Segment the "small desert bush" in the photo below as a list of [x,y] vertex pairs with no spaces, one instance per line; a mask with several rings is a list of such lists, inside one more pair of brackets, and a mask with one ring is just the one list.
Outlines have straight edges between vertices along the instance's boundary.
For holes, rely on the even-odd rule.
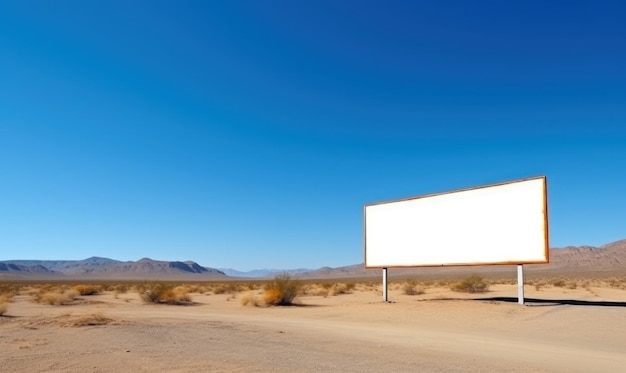
[[300,290],[300,294],[305,295],[319,296],[326,297],[329,295],[329,291],[330,287],[326,287],[321,284],[306,284],[302,286]]
[[569,282],[566,287],[569,289],[573,290],[577,288],[577,286],[578,286],[576,282]]
[[608,285],[613,288],[622,289],[626,289],[626,278],[612,278],[608,280]]
[[550,283],[554,286],[557,287],[565,287],[566,284],[564,280],[560,280],[560,279],[558,280],[554,280]]
[[0,284],[0,298],[5,297],[9,300],[20,293],[22,286],[18,284]]
[[243,285],[243,286],[249,290],[251,291],[258,290],[260,288],[260,284],[252,282],[250,282]]
[[33,294],[35,302],[43,304],[54,305],[65,305],[71,303],[79,294],[76,290],[72,289],[63,290],[59,290],[47,291],[42,291],[38,293]]
[[488,291],[489,285],[483,278],[477,275],[472,275],[462,281],[452,285],[451,288],[453,291],[471,293],[483,293]]
[[8,310],[9,297],[6,295],[0,295],[0,316],[3,316]]
[[240,292],[243,290],[243,286],[241,284],[233,283],[224,283],[217,285],[213,290],[214,294],[231,294]]
[[303,284],[299,281],[292,279],[289,274],[282,274],[274,277],[273,281],[265,285],[265,293],[264,300],[266,305],[292,305],[294,300],[299,294]]
[[330,288],[329,295],[333,295],[334,296],[344,294],[349,294],[352,292],[351,291],[346,284],[342,283],[336,283]]
[[241,305],[244,306],[252,306],[257,307],[262,305],[263,304],[254,294],[250,293],[246,293],[241,296],[240,301]]
[[225,294],[229,292],[229,288],[227,286],[223,285],[217,285],[213,290],[214,294]]
[[417,283],[413,281],[408,281],[402,285],[402,290],[405,295],[410,295],[412,296],[417,295],[421,295],[425,293],[425,291],[423,287],[417,285]]
[[192,300],[187,287],[183,286],[174,286],[169,284],[159,283],[151,283],[147,284],[143,284],[140,288],[140,296],[143,301],[147,303],[154,303],[176,305],[185,305],[190,304]]
[[105,316],[101,313],[97,312],[92,314],[84,315],[79,316],[70,320],[67,324],[67,326],[81,327],[84,326],[92,326],[105,325],[111,323],[113,320]]
[[329,295],[329,289],[323,288],[319,289],[318,289],[314,295],[325,297],[328,297]]
[[102,287],[97,285],[88,285],[80,284],[82,285],[77,285],[72,288],[77,291],[81,296],[87,296],[99,294],[102,292]]
[[109,289],[111,290],[115,292],[115,293],[122,294],[126,293],[129,290],[130,286],[131,285],[125,284],[115,284]]

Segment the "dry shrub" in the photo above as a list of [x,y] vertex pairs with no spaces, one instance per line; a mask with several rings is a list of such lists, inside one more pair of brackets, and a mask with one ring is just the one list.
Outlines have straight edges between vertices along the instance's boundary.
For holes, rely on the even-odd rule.
[[553,280],[551,284],[556,287],[565,287],[566,284],[564,280]]
[[575,282],[571,282],[569,283],[568,283],[566,287],[567,287],[567,288],[572,290],[577,288],[577,283]]
[[308,295],[321,296],[326,297],[330,295],[333,296],[344,294],[351,294],[353,289],[355,289],[356,285],[355,283],[338,283],[324,282],[311,285],[303,285],[300,290],[300,294]]
[[4,295],[1,295],[3,296],[0,296],[0,316],[3,316],[8,310],[8,306],[9,300],[8,296]]
[[126,293],[129,289],[130,286],[127,284],[115,284],[109,289],[112,290],[116,293],[121,294],[122,294]]
[[217,285],[213,290],[214,294],[231,294],[240,292],[243,290],[243,286],[241,284],[233,283],[224,283]]
[[324,287],[320,284],[305,284],[301,287],[300,291],[300,295],[305,295],[320,296],[327,297],[329,294],[329,289]]
[[348,288],[346,284],[340,283],[336,283],[331,287],[330,291],[330,295],[336,296],[337,295],[346,294],[350,294],[351,292]]
[[20,293],[22,286],[18,284],[0,284],[0,298],[4,297],[8,300],[12,299],[12,298]]
[[114,320],[104,316],[103,314],[98,312],[99,313],[95,313],[87,315],[82,315],[76,318],[72,318],[68,324],[68,326],[73,326],[77,327],[86,326],[90,326],[105,325],[110,323]]
[[80,284],[82,285],[77,285],[72,288],[77,291],[81,296],[87,296],[100,294],[102,291],[102,286],[94,285],[90,285]]
[[222,284],[220,284],[213,289],[213,293],[217,295],[220,294],[225,294],[229,292],[229,288],[226,286]]
[[425,289],[421,286],[417,286],[417,283],[413,281],[408,281],[402,285],[402,290],[405,295],[409,295],[413,296],[417,295],[421,295],[425,293]]
[[174,287],[173,285],[161,283],[151,283],[149,284],[143,284],[140,288],[140,296],[143,301],[147,303],[152,303],[176,305],[187,305],[193,303],[187,287],[183,286],[178,286]]
[[74,301],[75,298],[79,295],[77,291],[73,289],[67,290],[44,291],[34,294],[34,298],[37,303],[53,305],[66,305]]
[[241,296],[240,301],[241,305],[244,306],[252,306],[257,307],[263,305],[263,304],[254,294],[250,293],[246,293]]
[[19,287],[10,286],[9,284],[0,284],[0,317],[6,314],[8,310],[8,306],[11,301],[13,297],[19,293]]
[[452,285],[451,288],[453,291],[471,293],[482,293],[487,292],[489,288],[489,284],[481,277],[477,275],[473,275],[460,282]]
[[329,290],[324,288],[321,288],[316,291],[315,295],[325,297],[329,296]]
[[622,289],[626,289],[626,278],[612,278],[608,280],[608,285],[613,288]]
[[196,284],[185,284],[184,286],[188,288],[190,294],[191,293],[204,294],[209,292],[213,290],[213,286],[211,285],[199,283],[194,283]]
[[247,289],[252,291],[260,289],[260,284],[252,282],[248,283],[246,285]]
[[273,280],[265,286],[265,291],[264,302],[268,305],[292,305],[295,298],[300,292],[302,285],[300,281],[297,281],[291,278],[290,274],[282,274],[276,276]]

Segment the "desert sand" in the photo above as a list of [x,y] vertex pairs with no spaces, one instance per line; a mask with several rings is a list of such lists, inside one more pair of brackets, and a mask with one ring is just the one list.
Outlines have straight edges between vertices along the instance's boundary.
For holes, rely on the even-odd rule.
[[[55,306],[34,303],[30,295],[22,293],[14,297],[0,323],[0,372],[275,372],[324,372],[328,371],[349,372],[622,372],[626,364],[626,290],[613,288],[569,289],[558,287],[536,288],[526,285],[526,296],[547,301],[521,306],[514,302],[479,298],[516,297],[516,285],[494,285],[488,293],[476,295],[453,292],[444,287],[427,288],[425,294],[414,296],[405,295],[399,288],[390,291],[390,303],[383,303],[380,288],[373,289],[357,286],[351,293],[334,296],[302,296],[297,299],[299,306],[279,307],[243,306],[240,300],[246,294],[192,294],[195,305],[181,306],[143,303],[136,292],[118,294],[107,292],[92,296],[83,296],[71,305]],[[251,291],[251,296],[259,296],[261,290]],[[568,304],[567,300],[577,300],[579,304]]]

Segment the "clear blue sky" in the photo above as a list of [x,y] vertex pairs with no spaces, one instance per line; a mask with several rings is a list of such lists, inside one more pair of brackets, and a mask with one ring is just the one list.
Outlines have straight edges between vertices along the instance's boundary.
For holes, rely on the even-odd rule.
[[0,259],[82,259],[93,255],[121,259],[194,260],[205,266],[242,269],[337,266],[362,263],[362,207],[369,203],[539,175],[548,175],[551,246],[600,245],[626,237],[626,7],[620,2],[532,1],[311,1],[19,1],[0,2]]

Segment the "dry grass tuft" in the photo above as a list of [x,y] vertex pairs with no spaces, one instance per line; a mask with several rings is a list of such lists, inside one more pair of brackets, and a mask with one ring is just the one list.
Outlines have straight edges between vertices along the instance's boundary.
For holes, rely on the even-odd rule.
[[144,302],[149,303],[176,305],[188,305],[192,303],[192,299],[189,293],[189,289],[184,286],[178,286],[174,287],[173,285],[161,283],[147,283],[138,288],[140,296]]
[[11,288],[7,287],[6,288],[2,287],[1,289],[0,287],[1,292],[0,293],[0,316],[2,316],[6,314],[8,310],[8,306],[14,296],[18,294],[19,290],[15,290],[15,288]]
[[295,280],[288,274],[282,274],[275,277],[272,282],[268,283],[265,287],[265,292],[264,301],[266,305],[292,305],[294,300],[300,292],[302,288],[301,282]]
[[87,315],[82,315],[78,317],[72,319],[68,322],[67,326],[72,326],[76,327],[89,326],[106,325],[112,323],[113,319],[106,317],[101,313],[97,312],[99,313],[95,313]]
[[242,291],[244,287],[240,284],[234,283],[227,283],[225,284],[220,284],[216,286],[213,290],[214,294],[218,295],[219,294],[229,294],[238,293]]
[[102,286],[94,285],[90,285],[80,284],[82,285],[77,285],[72,288],[77,291],[81,296],[87,296],[100,294],[102,291]]
[[18,284],[0,284],[0,298],[4,297],[8,301],[20,293],[22,286]]
[[626,278],[612,278],[607,281],[609,287],[620,289],[626,289]]
[[413,296],[417,295],[421,295],[425,293],[425,289],[421,286],[418,286],[416,282],[414,281],[408,281],[402,285],[402,290],[405,295],[409,295]]
[[329,295],[329,288],[326,287],[320,284],[305,284],[301,287],[300,292],[300,294],[305,295],[319,296],[326,297]]
[[351,289],[349,289],[347,285],[343,283],[336,283],[330,288],[329,295],[335,296],[343,294],[349,294],[351,293]]
[[8,301],[2,298],[0,298],[0,316],[2,316],[6,314],[8,310]]
[[76,290],[72,289],[63,290],[59,289],[48,291],[44,289],[42,291],[33,293],[34,300],[38,303],[52,305],[66,305],[72,303],[76,298],[79,294]]
[[249,306],[258,307],[263,305],[263,302],[254,295],[255,294],[250,293],[246,293],[241,296],[240,301],[241,305],[244,306]]
[[458,292],[475,293],[482,293],[487,292],[489,288],[489,284],[481,277],[477,275],[472,275],[464,280],[451,286],[451,290]]

